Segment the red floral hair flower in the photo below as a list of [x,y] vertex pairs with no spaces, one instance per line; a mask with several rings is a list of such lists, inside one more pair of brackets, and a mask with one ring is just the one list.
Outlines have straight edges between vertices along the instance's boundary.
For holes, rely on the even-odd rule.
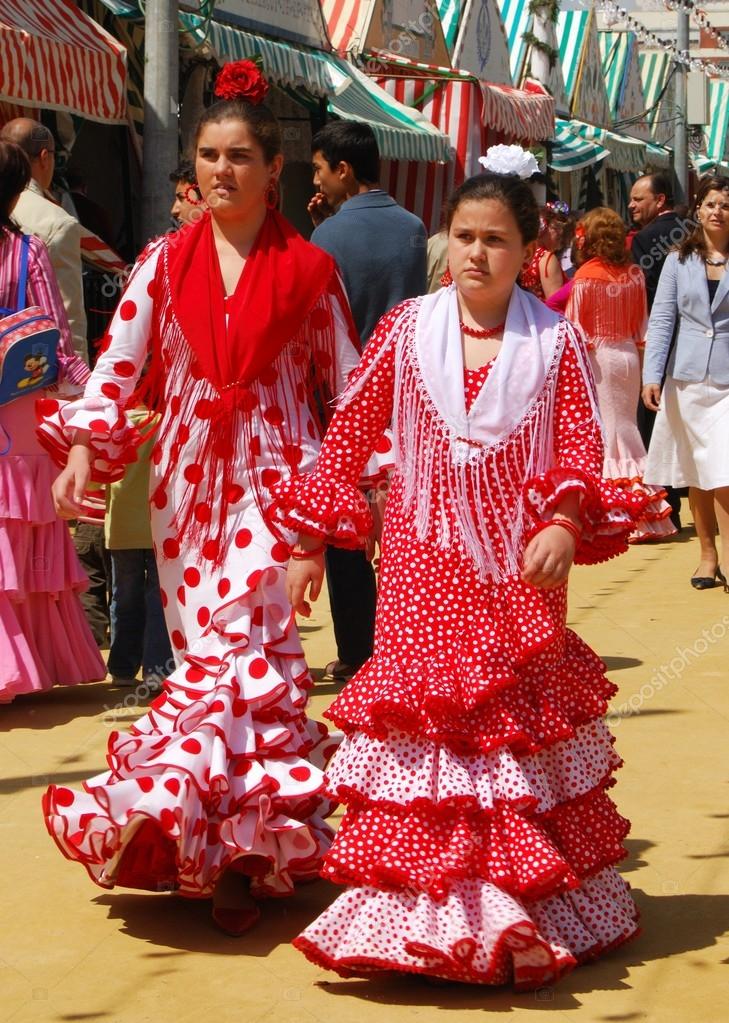
[[216,79],[214,89],[215,96],[223,100],[243,99],[252,104],[257,105],[264,101],[269,90],[269,86],[257,63],[252,60],[240,60],[224,64]]

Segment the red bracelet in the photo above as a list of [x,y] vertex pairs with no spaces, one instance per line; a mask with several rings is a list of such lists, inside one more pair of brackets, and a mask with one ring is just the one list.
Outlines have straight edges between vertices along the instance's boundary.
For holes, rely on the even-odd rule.
[[293,560],[305,560],[311,557],[315,557],[325,553],[327,543],[322,543],[321,545],[310,550],[305,550],[298,545],[291,549],[290,556]]
[[581,529],[576,526],[573,522],[567,519],[553,519],[543,525],[542,529],[551,526],[558,526],[568,531],[573,536],[576,545],[580,542],[582,533]]

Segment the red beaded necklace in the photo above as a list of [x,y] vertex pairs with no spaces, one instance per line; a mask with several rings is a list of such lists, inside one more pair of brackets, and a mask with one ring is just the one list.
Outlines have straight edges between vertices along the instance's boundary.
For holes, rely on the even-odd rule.
[[464,334],[470,337],[478,339],[487,339],[502,331],[505,326],[505,322],[490,328],[477,329],[467,325],[461,320],[459,322],[460,328]]

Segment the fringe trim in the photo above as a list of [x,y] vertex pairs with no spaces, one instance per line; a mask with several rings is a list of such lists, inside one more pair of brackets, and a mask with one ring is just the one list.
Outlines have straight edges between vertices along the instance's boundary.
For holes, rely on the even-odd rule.
[[[502,580],[519,572],[524,534],[528,519],[521,496],[523,481],[546,471],[554,462],[553,426],[559,366],[567,338],[576,341],[566,322],[560,323],[553,361],[547,372],[544,385],[514,430],[496,443],[487,445],[453,434],[437,412],[420,369],[415,350],[415,306],[395,324],[398,345],[394,426],[396,461],[403,478],[403,504],[412,516],[418,540],[432,542],[442,551],[457,547],[476,569],[480,579]],[[515,479],[510,469],[510,461],[519,466],[519,478]]]
[[[331,295],[337,291],[336,279],[322,294],[295,336],[287,343],[271,366],[248,384],[238,382],[220,391],[203,375],[174,311],[169,283],[168,252],[164,247],[161,269],[166,281],[156,287],[154,323],[150,368],[135,398],[162,415],[152,459],[160,478],[150,498],[156,502],[181,472],[189,485],[171,520],[178,544],[196,550],[198,563],[206,561],[219,567],[224,561],[227,518],[230,505],[241,499],[244,486],[251,486],[262,517],[270,502],[269,489],[285,475],[297,475],[301,441],[306,433],[306,409],[311,413],[319,436],[323,436],[335,391],[336,335]],[[183,449],[194,454],[194,462],[183,465],[179,461]],[[178,394],[172,394],[171,380],[185,381]],[[264,465],[258,461],[264,447],[273,455]],[[285,394],[291,400],[282,405]]]

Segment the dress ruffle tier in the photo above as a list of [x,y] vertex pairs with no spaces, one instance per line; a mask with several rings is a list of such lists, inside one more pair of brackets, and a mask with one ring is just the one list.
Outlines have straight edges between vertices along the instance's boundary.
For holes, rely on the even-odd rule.
[[334,748],[324,725],[306,719],[305,707],[311,683],[285,595],[283,568],[271,566],[252,572],[241,592],[225,601],[216,611],[209,627],[182,664],[166,681],[163,694],[153,702],[150,712],[126,733],[111,733],[108,746],[108,772],[85,783],[83,793],[52,785],[43,799],[48,830],[66,857],[80,861],[97,884],[108,888],[119,885],[150,890],[174,890],[187,897],[209,897],[222,873],[230,867],[250,876],[252,894],[260,896],[288,895],[296,881],[316,877],[332,833],[323,819],[331,807],[324,796],[323,766]]
[[[513,577],[484,588],[484,605],[477,618],[462,622],[450,642],[435,649],[426,641],[400,649],[395,643],[382,643],[325,715],[346,735],[326,774],[328,795],[346,805],[346,813],[322,868],[322,876],[348,887],[293,943],[313,961],[346,977],[383,970],[420,973],[467,982],[499,985],[511,981],[519,991],[552,983],[576,965],[630,938],[637,930],[637,910],[615,866],[625,855],[623,841],[630,827],[606,794],[621,763],[603,718],[615,687],[606,679],[603,663],[576,634],[564,628],[567,589],[541,592]],[[644,496],[625,493],[578,470],[557,469],[527,483],[524,503],[536,522],[548,518],[567,492],[580,493],[583,530],[578,559],[593,564],[626,550],[628,534],[647,503]],[[356,489],[314,475],[276,490],[274,516],[288,525],[350,545],[363,538],[366,516]]]
[[89,584],[79,562],[66,524],[58,519],[52,502],[51,487],[56,474],[48,457],[44,454],[11,454],[0,457],[0,666],[0,703],[9,702],[17,695],[48,690],[55,685],[70,685],[101,680],[107,673],[88,626],[78,596]]

